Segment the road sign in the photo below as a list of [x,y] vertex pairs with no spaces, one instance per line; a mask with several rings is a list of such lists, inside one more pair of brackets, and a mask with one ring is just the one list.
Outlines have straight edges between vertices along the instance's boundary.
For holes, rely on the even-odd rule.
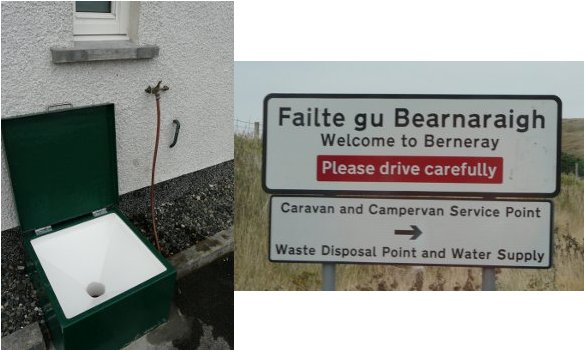
[[303,262],[372,263],[426,265],[483,266],[546,268],[551,267],[552,221],[552,201],[503,201],[430,199],[396,199],[337,197],[298,197],[272,196],[271,201],[269,257],[273,262]]
[[321,194],[345,192],[400,194],[435,194],[513,196],[554,196],[559,191],[561,100],[556,96],[492,95],[362,95],[316,94],[270,94],[264,100],[264,139],[263,186],[268,193],[317,193]]

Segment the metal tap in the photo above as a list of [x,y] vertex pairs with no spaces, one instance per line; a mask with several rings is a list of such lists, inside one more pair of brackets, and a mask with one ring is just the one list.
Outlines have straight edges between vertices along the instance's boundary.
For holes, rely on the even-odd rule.
[[169,90],[169,87],[165,85],[161,87],[160,84],[161,86],[162,81],[159,81],[155,87],[151,87],[150,84],[144,91],[150,94],[154,94],[157,98],[160,96],[160,92]]

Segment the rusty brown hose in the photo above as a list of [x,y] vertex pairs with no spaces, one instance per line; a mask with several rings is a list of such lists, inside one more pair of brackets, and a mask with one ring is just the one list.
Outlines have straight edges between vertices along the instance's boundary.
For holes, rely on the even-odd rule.
[[158,81],[157,85],[153,87],[149,86],[145,89],[145,92],[155,95],[156,99],[157,124],[156,129],[156,138],[154,150],[153,155],[152,174],[151,178],[150,195],[150,202],[152,222],[152,228],[155,241],[158,251],[161,252],[161,249],[158,236],[157,229],[156,221],[155,202],[155,177],[156,163],[159,143],[160,133],[160,92],[169,90],[168,86],[161,86],[162,81]]
[[157,230],[156,220],[155,205],[155,172],[159,141],[160,133],[160,96],[156,93],[156,103],[157,119],[156,134],[155,145],[153,155],[152,174],[151,178],[150,195],[150,202],[152,221],[152,228],[155,239],[156,245],[159,252],[161,251]]

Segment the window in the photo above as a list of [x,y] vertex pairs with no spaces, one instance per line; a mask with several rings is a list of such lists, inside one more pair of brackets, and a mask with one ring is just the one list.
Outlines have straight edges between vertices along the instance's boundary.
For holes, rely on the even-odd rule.
[[74,30],[75,40],[128,40],[129,10],[130,6],[129,2],[90,1],[75,1]]
[[140,8],[138,2],[78,1],[72,7],[74,21],[73,26],[73,45],[51,47],[52,62],[56,64],[95,61],[124,60],[151,59],[158,56],[159,49],[158,45],[136,44],[138,29],[138,19]]

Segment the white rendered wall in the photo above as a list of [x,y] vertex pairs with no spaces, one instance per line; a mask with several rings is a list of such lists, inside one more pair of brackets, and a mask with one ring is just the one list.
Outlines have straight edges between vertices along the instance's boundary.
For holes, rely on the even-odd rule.
[[[157,164],[157,183],[233,159],[233,4],[229,2],[141,2],[134,11],[138,19],[137,35],[133,35],[137,44],[151,44],[160,46],[160,54],[153,59],[60,64],[51,63],[50,46],[73,47],[73,4],[69,2],[2,2],[2,53],[1,112],[2,118],[23,114],[43,112],[50,105],[69,101],[76,107],[94,104],[115,103],[119,186],[120,195],[149,185],[156,121],[155,97],[145,93],[144,89],[160,80],[171,88],[161,96],[161,136]],[[3,145],[2,146],[2,231],[19,225],[15,208]],[[174,136],[173,118],[181,122],[179,141],[174,148],[168,148]]]

